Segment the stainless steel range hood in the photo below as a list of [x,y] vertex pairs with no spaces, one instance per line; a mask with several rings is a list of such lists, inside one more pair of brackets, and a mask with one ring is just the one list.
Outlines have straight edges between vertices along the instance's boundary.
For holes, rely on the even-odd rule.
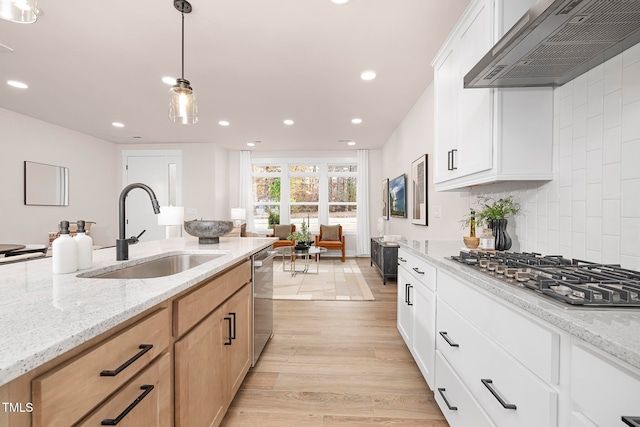
[[535,86],[560,86],[616,55],[640,41],[640,0],[539,0],[471,70],[464,78],[464,88],[530,87]]

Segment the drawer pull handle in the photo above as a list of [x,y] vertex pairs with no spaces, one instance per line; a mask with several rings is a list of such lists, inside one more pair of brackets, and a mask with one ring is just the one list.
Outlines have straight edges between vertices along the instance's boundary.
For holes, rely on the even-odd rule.
[[448,333],[444,331],[440,331],[439,333],[446,342],[452,347],[459,347],[459,344],[454,342],[448,337]]
[[449,402],[444,393],[447,390],[444,388],[437,388],[438,391],[445,403],[449,410],[454,411],[458,410],[457,406],[451,406]]
[[230,334],[231,339],[234,340],[236,339],[236,313],[234,312],[229,312],[229,315],[233,317],[233,330],[232,334]]
[[402,262],[406,262],[407,260],[401,257],[398,257],[398,260]]
[[414,267],[413,269],[416,273],[421,274],[425,274],[425,272],[424,271],[420,271],[417,267]]
[[141,344],[139,347],[140,351],[135,355],[120,366],[114,370],[104,370],[100,372],[100,376],[108,376],[112,377],[117,375],[137,360],[154,347],[152,344]]
[[141,385],[140,389],[145,391],[138,397],[120,414],[114,419],[106,419],[102,420],[101,425],[106,425],[111,426],[116,425],[132,410],[154,389],[154,385]]
[[621,418],[624,423],[631,427],[640,427],[640,416],[622,416]]
[[224,317],[224,320],[229,322],[228,325],[228,341],[225,341],[224,345],[232,345],[232,319],[229,317]]
[[505,409],[509,409],[513,410],[517,409],[516,405],[514,404],[507,403],[498,392],[494,387],[492,384],[492,380],[490,379],[481,379],[481,381],[485,386],[499,402]]

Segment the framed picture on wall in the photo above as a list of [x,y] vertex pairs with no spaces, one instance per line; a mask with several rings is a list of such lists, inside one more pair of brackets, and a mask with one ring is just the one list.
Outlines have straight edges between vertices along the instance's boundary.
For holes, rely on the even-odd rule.
[[389,179],[387,178],[382,181],[382,217],[386,220],[390,219],[389,218]]
[[428,211],[427,188],[427,162],[428,156],[425,154],[412,162],[411,169],[411,181],[409,186],[413,203],[411,211],[411,220],[412,224],[424,225],[428,225],[427,213]]
[[389,197],[390,217],[407,218],[406,205],[406,174],[403,174],[389,181]]

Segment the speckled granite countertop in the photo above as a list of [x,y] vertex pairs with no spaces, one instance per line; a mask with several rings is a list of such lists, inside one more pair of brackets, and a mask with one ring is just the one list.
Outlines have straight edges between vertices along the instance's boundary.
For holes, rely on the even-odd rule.
[[399,242],[401,248],[430,262],[438,268],[451,273],[474,284],[496,296],[549,323],[640,369],[640,309],[604,309],[564,307],[558,303],[552,302],[530,290],[508,284],[480,273],[455,261],[451,260],[450,256],[459,254],[462,244],[458,241],[405,241]]
[[[117,261],[114,247],[94,251],[92,269],[69,274],[52,275],[52,258],[32,260],[0,266],[0,323],[2,330],[0,341],[0,386],[156,305],[216,274],[272,244],[275,238],[255,238],[221,237],[218,245],[199,245],[197,238],[186,237],[140,243],[130,247],[129,261]],[[169,253],[190,253],[221,254],[223,255],[182,273],[164,277],[148,279],[114,279],[78,278],[78,274],[94,270],[112,270],[125,265],[138,263],[142,259],[158,257]]]

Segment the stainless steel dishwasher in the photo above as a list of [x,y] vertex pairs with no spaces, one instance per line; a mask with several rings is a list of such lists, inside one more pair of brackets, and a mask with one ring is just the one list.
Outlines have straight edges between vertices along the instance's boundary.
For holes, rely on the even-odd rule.
[[252,366],[256,366],[255,365],[268,340],[272,337],[273,331],[273,259],[277,254],[273,249],[273,245],[254,254],[252,258],[253,272],[252,271],[253,301],[253,357]]

